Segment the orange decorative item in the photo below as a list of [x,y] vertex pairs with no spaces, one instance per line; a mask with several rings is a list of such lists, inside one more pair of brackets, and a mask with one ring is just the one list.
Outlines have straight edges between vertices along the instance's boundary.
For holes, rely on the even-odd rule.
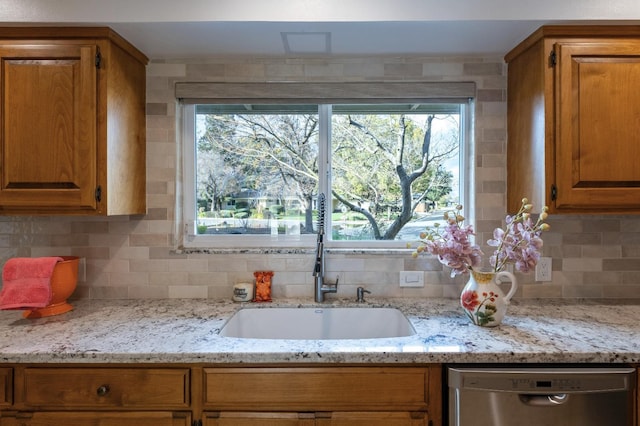
[[72,310],[74,308],[66,301],[76,289],[78,276],[79,257],[75,256],[60,256],[64,260],[57,263],[51,277],[51,286],[52,296],[50,304],[45,307],[29,310],[25,310],[22,315],[25,318],[33,319],[62,314]]
[[256,280],[255,293],[254,302],[271,302],[271,279],[274,274],[272,271],[257,271],[253,273]]

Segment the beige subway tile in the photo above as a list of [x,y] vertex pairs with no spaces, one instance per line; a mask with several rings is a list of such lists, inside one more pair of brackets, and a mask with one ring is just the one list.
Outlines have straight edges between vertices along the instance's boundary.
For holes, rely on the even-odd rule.
[[171,260],[167,261],[169,267],[169,271],[182,272],[199,273],[208,271],[208,261],[205,259],[190,259],[186,260]]
[[[215,300],[230,300],[232,296],[232,287],[228,287],[210,286],[207,290],[207,298]],[[240,307],[240,304],[237,305]]]
[[88,242],[85,246],[103,246],[112,247],[129,246],[129,236],[124,234],[114,234],[110,233],[108,234],[90,234],[88,237]]
[[156,144],[167,143],[169,142],[169,134],[168,129],[164,128],[160,128],[150,127],[147,126],[146,132],[147,140],[147,146],[155,146]]
[[111,272],[109,275],[109,281],[110,285],[119,286],[123,285],[124,286],[149,285],[149,274],[145,272]]
[[220,287],[232,287],[233,283],[229,278],[229,274],[225,272],[211,273],[207,273],[202,272],[200,273],[189,273],[188,280],[188,284],[193,285],[222,286]]
[[158,94],[164,96],[170,91],[169,78],[166,76],[154,76],[147,73],[146,80],[146,86],[147,100],[152,102],[156,101],[155,98],[149,97],[150,93],[154,94]]
[[404,261],[404,268],[401,270],[412,271],[423,271],[427,273],[433,273],[440,274],[443,269],[443,266],[436,257],[431,255],[421,254],[417,258]]
[[153,77],[180,77],[186,75],[186,65],[182,64],[174,64],[158,63],[152,61],[147,65],[146,70],[146,75]]
[[90,298],[95,299],[125,299],[129,298],[129,293],[127,287],[118,287],[96,286],[90,286]]
[[[215,273],[206,273],[206,276],[204,273],[195,275],[195,279],[199,276],[206,281],[209,286],[230,287],[234,284],[229,277],[229,272],[217,272]],[[191,283],[191,273],[189,276]]]
[[582,245],[582,257],[593,258],[617,258],[622,257],[622,247],[617,245]]
[[150,259],[187,259],[189,255],[185,254],[177,254],[169,247],[149,247],[149,253]]
[[69,223],[67,227],[61,227],[55,232],[49,232],[43,229],[38,230],[37,232],[48,233],[57,233],[61,232],[77,234],[80,233],[105,233],[109,232],[109,228],[110,224],[107,222],[90,222],[81,221]]
[[245,79],[252,80],[264,80],[265,76],[265,68],[264,64],[225,64],[225,78],[227,78],[231,81],[237,81]]
[[51,246],[56,247],[81,247],[89,245],[90,236],[86,234],[71,234],[67,235],[50,235],[50,242]]
[[168,235],[164,234],[130,234],[130,246],[157,246],[166,247],[168,244]]
[[223,271],[232,272],[238,272],[249,271],[249,267],[246,259],[239,258],[225,255],[213,255],[208,261],[208,271],[213,272]]
[[563,244],[586,245],[598,245],[602,243],[602,233],[586,232],[582,232],[580,233],[563,233]]
[[562,298],[562,286],[544,283],[542,284],[531,284],[522,286],[522,298],[539,298],[543,299],[558,298]]
[[112,259],[123,259],[134,260],[149,259],[149,254],[148,247],[133,247],[123,246],[121,247],[111,248],[110,252]]
[[265,75],[269,80],[277,79],[288,79],[293,78],[300,79],[304,77],[304,66],[299,63],[268,63],[265,67]]
[[397,287],[397,289],[394,293],[394,297],[413,298],[438,298],[443,297],[443,287],[441,286],[428,285],[428,286],[416,288],[403,288]]
[[286,260],[272,256],[268,257],[264,256],[259,259],[252,259],[247,261],[247,269],[253,272],[258,271],[270,270],[276,272],[281,271],[286,269]]
[[132,299],[164,299],[169,298],[168,287],[160,286],[162,287],[154,286],[130,286],[128,289],[128,297]]
[[391,271],[400,271],[404,266],[404,259],[398,258],[389,258],[378,256],[377,258],[373,258],[365,259],[364,264],[364,270],[373,272],[378,271],[384,272]]
[[584,273],[582,283],[585,285],[602,285],[617,284],[621,283],[622,277],[621,273],[616,271],[617,272],[588,272]]
[[592,258],[565,258],[562,262],[562,271],[581,271],[585,272],[594,271],[603,271],[603,263],[602,259]]
[[205,286],[168,286],[168,297],[173,299],[180,298],[208,298],[208,288]]
[[186,75],[191,79],[211,80],[224,79],[227,67],[224,63],[208,63],[204,64],[186,64]]
[[313,64],[312,63],[304,65],[304,70],[305,78],[319,78],[321,82],[323,79],[341,77],[343,74],[343,64],[333,63],[323,63],[325,64],[317,63]]
[[603,298],[625,299],[638,300],[640,297],[640,286],[636,285],[606,285],[603,290]]
[[[145,259],[131,259],[129,263],[129,267],[131,272],[168,272],[168,263],[163,260],[151,260],[147,258]],[[152,281],[151,275],[149,280]]]
[[283,287],[283,297],[290,298],[307,298],[312,299],[314,296],[314,290],[312,286],[306,285],[287,285]]
[[426,77],[455,76],[460,76],[464,74],[463,68],[463,64],[459,63],[431,63],[427,62],[422,64],[422,76]]
[[303,272],[312,271],[315,264],[315,255],[306,255],[308,256],[298,257],[285,258],[285,270],[290,271],[298,271]]
[[385,76],[385,64],[378,62],[365,62],[363,63],[350,63],[344,64],[343,71],[344,76],[349,77],[357,77],[362,79],[373,78],[381,78]]
[[635,286],[637,287],[638,291],[640,291],[640,282],[638,274],[638,272],[634,271],[622,271],[624,272],[620,272],[621,276],[621,283],[623,284]]
[[568,298],[599,298],[603,297],[603,287],[600,285],[563,285],[563,297]]
[[[122,272],[126,273],[129,272],[129,259],[115,259],[111,258],[101,263],[102,265],[101,270],[105,272]],[[92,264],[94,265],[98,262],[94,262]]]
[[[451,285],[443,286],[443,297],[451,299],[459,300],[461,294],[464,287],[464,284],[460,284],[458,285]],[[461,309],[460,313],[461,315],[465,315],[464,314]]]
[[180,271],[175,271],[171,272],[162,270],[152,270],[147,272],[148,276],[148,281],[145,285],[159,286],[178,285],[188,285],[189,276],[188,272]]
[[625,258],[640,258],[640,245],[636,246],[622,246],[621,249],[622,253],[620,257]]
[[602,270],[609,271],[640,271],[640,258],[627,258],[623,259],[602,259]]
[[[308,277],[312,276],[311,271],[307,272],[295,271],[280,271],[273,277],[272,281],[273,285],[296,285],[303,284],[307,281]],[[330,280],[333,281],[333,279]]]

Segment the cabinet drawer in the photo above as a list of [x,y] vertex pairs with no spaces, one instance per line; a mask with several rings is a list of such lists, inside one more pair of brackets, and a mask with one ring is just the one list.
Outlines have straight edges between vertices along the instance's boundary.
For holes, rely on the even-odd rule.
[[24,371],[24,402],[26,406],[60,408],[86,407],[157,408],[182,408],[189,406],[189,368],[166,368],[159,369],[151,368],[27,368]]
[[20,412],[0,417],[0,426],[88,426],[92,425],[107,426],[191,426],[191,412],[129,412],[125,413],[119,412],[82,412]]
[[0,368],[0,406],[6,406],[11,405],[12,401],[12,394],[13,383],[12,385],[13,370],[10,368]]
[[428,368],[398,367],[344,367],[342,368],[205,368],[204,373],[205,406],[212,409],[278,410],[315,411],[347,409],[352,410],[425,410],[427,406]]

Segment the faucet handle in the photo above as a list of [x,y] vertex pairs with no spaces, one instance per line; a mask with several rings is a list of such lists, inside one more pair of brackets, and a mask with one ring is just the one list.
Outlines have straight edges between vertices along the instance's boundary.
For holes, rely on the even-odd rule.
[[371,294],[371,291],[369,291],[365,289],[362,287],[358,287],[357,290],[357,297],[356,302],[360,303],[364,303],[365,302],[364,295],[366,293]]

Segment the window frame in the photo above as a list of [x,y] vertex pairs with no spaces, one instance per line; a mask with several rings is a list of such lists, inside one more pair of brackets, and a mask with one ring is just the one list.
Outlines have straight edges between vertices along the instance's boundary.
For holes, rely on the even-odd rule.
[[[457,103],[462,105],[460,119],[461,124],[460,171],[460,188],[462,204],[472,207],[466,209],[468,223],[474,223],[474,169],[473,165],[474,151],[473,135],[475,82],[360,83],[183,83],[176,83],[176,93],[182,118],[181,127],[182,163],[178,173],[181,177],[177,190],[176,218],[178,228],[183,230],[182,235],[178,236],[178,245],[187,249],[217,249],[246,250],[251,248],[270,249],[309,249],[315,246],[316,234],[284,235],[200,235],[194,232],[197,223],[195,203],[196,164],[195,123],[195,105],[211,103],[227,104],[240,103],[256,104],[311,103],[319,105],[319,145],[318,172],[320,176],[318,190],[327,194],[330,186],[331,159],[329,141],[331,133],[330,115],[334,104],[425,102]],[[358,250],[395,249],[406,249],[406,241],[362,240],[335,241],[326,240],[327,249],[354,249]]]

